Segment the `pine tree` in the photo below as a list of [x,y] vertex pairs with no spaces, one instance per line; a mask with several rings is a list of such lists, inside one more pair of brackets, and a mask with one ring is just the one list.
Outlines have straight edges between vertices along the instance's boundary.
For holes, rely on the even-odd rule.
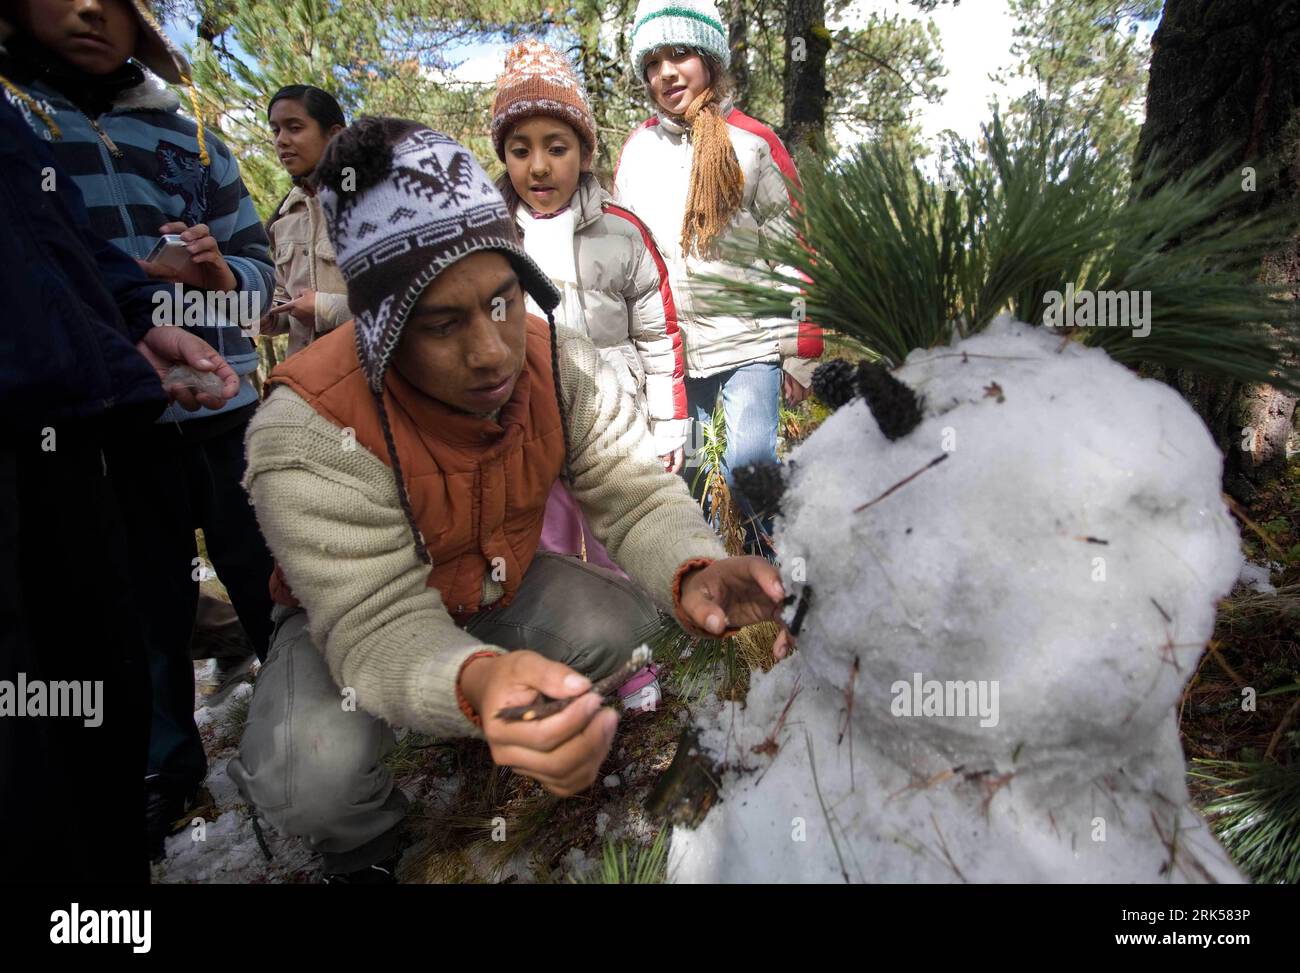
[[1130,156],[1137,142],[1140,116],[1146,89],[1149,49],[1141,23],[1159,15],[1162,0],[1071,0],[1070,4],[1044,0],[1011,0],[1010,9],[1017,21],[1012,47],[1013,67],[999,74],[1000,80],[1023,79],[1032,82],[1031,93],[1012,102],[1007,119],[1014,126],[1027,123],[1035,105],[1043,102],[1068,126],[1086,130],[1092,144],[1105,148],[1115,147]]
[[[794,145],[804,145],[803,133],[794,131],[794,121],[824,116],[813,126],[832,152],[838,147],[837,132],[847,129],[855,138],[872,137],[893,138],[912,143],[916,133],[910,121],[914,97],[937,103],[943,92],[938,81],[943,72],[937,32],[930,21],[916,14],[928,14],[939,4],[930,0],[911,0],[916,12],[902,10],[890,13],[860,9],[854,0],[826,0],[821,11],[803,9],[803,17],[791,17],[792,6],[780,0],[721,0],[719,6],[729,26],[737,107],[770,124]],[[817,55],[824,57],[822,83],[798,84]]]

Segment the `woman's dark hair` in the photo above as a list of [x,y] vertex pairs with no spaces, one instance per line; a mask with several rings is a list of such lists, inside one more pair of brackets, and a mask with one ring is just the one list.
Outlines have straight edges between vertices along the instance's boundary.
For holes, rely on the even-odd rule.
[[332,95],[318,87],[301,84],[292,84],[280,88],[271,98],[267,106],[268,121],[272,109],[278,101],[288,99],[302,102],[309,116],[320,125],[322,132],[326,132],[335,125],[346,126],[346,121],[341,106]]

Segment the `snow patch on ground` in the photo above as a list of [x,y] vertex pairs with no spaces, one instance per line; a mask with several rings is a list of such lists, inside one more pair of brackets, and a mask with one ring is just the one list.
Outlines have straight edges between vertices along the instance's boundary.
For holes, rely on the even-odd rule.
[[[317,882],[320,878],[319,858],[300,840],[283,837],[263,822],[263,837],[273,857],[268,861],[260,848],[248,807],[227,773],[227,763],[237,752],[242,723],[237,717],[253,694],[254,686],[250,680],[237,684],[217,705],[209,705],[196,694],[195,720],[210,761],[204,785],[212,800],[211,806],[196,808],[190,825],[166,840],[164,860],[152,868],[154,883],[217,883],[228,884]],[[210,660],[196,666],[196,684],[201,687],[212,675],[215,663]]]
[[568,881],[582,881],[591,875],[599,866],[599,861],[588,857],[582,849],[575,847],[570,849],[562,856],[560,864],[561,872]]
[[1239,578],[1240,583],[1255,592],[1265,594],[1276,594],[1276,588],[1270,583],[1271,569],[1270,565],[1247,561],[1243,563]]

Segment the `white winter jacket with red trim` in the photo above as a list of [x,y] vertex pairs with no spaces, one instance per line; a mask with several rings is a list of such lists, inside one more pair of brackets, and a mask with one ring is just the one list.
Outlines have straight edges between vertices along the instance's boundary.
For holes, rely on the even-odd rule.
[[[751,363],[781,360],[784,368],[806,386],[824,347],[820,332],[813,323],[789,318],[763,319],[706,315],[699,309],[691,279],[700,274],[736,275],[735,267],[715,259],[685,258],[679,245],[694,152],[688,128],[661,112],[634,131],[624,145],[614,177],[614,197],[640,214],[649,226],[669,267],[685,347],[687,376],[702,377]],[[792,202],[785,179],[798,183],[794,165],[782,142],[767,126],[724,104],[723,114],[744,178],[742,204],[727,235],[743,231],[762,233],[788,233]]]
[[[685,444],[688,428],[681,335],[669,271],[644,223],[626,208],[616,205],[593,176],[583,177],[569,205],[576,211],[573,235],[575,284],[556,281],[564,297],[556,313],[557,324],[585,333],[617,373],[647,419],[657,455],[663,455]],[[521,205],[517,221],[521,229],[525,250],[529,250],[528,218]]]

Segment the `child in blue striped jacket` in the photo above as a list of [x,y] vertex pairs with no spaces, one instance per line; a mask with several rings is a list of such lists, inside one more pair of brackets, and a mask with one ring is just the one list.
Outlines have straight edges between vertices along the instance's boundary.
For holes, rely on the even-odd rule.
[[[84,198],[95,232],[139,260],[146,257],[163,232],[181,232],[194,259],[182,276],[176,277],[147,266],[145,272],[206,290],[253,291],[263,309],[269,307],[273,277],[264,231],[231,152],[198,122],[180,113],[177,95],[131,60],[132,55],[172,82],[189,76],[180,52],[158,51],[127,0],[69,4],[62,0],[33,0],[21,5],[16,31],[4,42],[8,53],[2,62],[6,96],[50,146],[62,169],[73,177]],[[242,377],[254,372],[258,359],[253,342],[232,322],[207,321],[194,330],[220,352]],[[232,412],[257,400],[251,381],[243,379],[240,392],[222,411]],[[208,409],[192,414],[173,406],[164,420],[193,421],[213,415]]]
[[[198,596],[195,528],[203,528],[207,549],[253,646],[262,655],[270,638],[270,558],[241,484],[244,471],[243,434],[259,399],[249,376],[257,368],[257,350],[239,325],[252,323],[268,308],[274,279],[265,233],[231,152],[198,121],[180,113],[178,97],[143,68],[172,83],[190,83],[188,63],[166,38],[144,0],[27,0],[16,5],[13,23],[0,21],[0,82],[4,94],[49,146],[60,167],[82,192],[94,231],[139,261],[148,274],[174,283],[185,307],[160,308],[154,322],[183,325],[219,351],[240,377],[240,390],[223,408],[189,413],[170,407],[137,450],[138,475],[157,488],[134,501],[148,506],[155,535],[130,538],[156,566],[155,576],[120,580],[150,592],[153,599],[149,650],[154,686],[154,716],[150,745],[150,818],[156,852],[162,849],[162,836],[206,775],[206,759],[193,717],[193,670],[188,651]],[[144,260],[162,234],[179,233],[189,257],[174,271]],[[252,322],[228,313],[232,307],[253,307]]]

